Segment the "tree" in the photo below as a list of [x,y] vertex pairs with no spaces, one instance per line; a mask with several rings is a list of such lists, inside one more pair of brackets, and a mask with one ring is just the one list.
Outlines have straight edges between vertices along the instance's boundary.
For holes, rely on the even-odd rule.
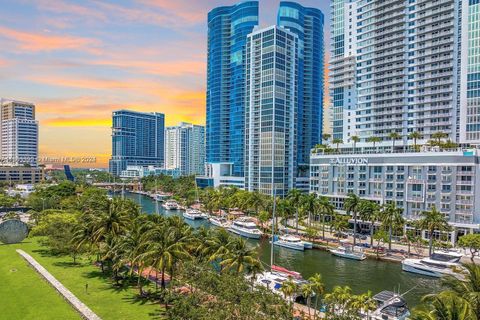
[[389,137],[392,141],[392,153],[395,148],[395,141],[401,138],[401,135],[399,133],[395,132],[391,132],[389,135]]
[[[318,311],[318,302],[320,298],[324,293],[325,291],[325,287],[321,276],[318,272],[308,279],[309,282],[315,294],[315,302],[314,309]],[[314,315],[314,319],[318,318],[317,317],[317,312],[315,312]]]
[[312,214],[316,216],[317,210],[317,197],[315,194],[311,193],[312,194],[307,194],[303,196],[302,200],[303,200],[302,204],[302,208],[307,212],[309,225],[311,226],[311,222]]
[[332,141],[332,143],[336,145],[336,150],[338,153],[339,149],[339,144],[343,144],[343,140],[339,138],[334,138]]
[[361,200],[356,194],[350,193],[346,199],[345,198],[344,206],[345,210],[347,213],[352,215],[354,220],[354,236],[353,241],[354,247],[356,244],[357,224],[357,218],[359,206],[359,204]]
[[468,302],[464,299],[451,292],[445,291],[435,295],[428,295],[422,298],[422,305],[414,310],[410,318],[413,320],[473,320],[478,319],[472,309]]
[[465,275],[463,279],[459,279],[453,276],[447,276],[441,279],[442,286],[446,288],[448,292],[452,292],[459,297],[467,301],[476,316],[475,319],[480,319],[480,265],[473,263],[463,265],[466,269]]
[[381,142],[381,138],[376,136],[372,136],[368,138],[367,137],[367,142],[373,143],[373,146],[375,149],[376,143]]
[[445,133],[440,131],[432,134],[431,137],[432,139],[436,140],[436,144],[437,146],[441,146],[442,139],[447,137],[449,136]]
[[286,299],[292,303],[294,302],[294,296],[297,292],[298,291],[298,287],[296,283],[290,278],[288,279],[282,283],[282,287],[280,289]]
[[331,134],[327,133],[323,133],[322,138],[325,142],[328,142],[331,138]]
[[359,136],[354,135],[350,137],[351,142],[352,140],[354,152],[356,149],[356,144],[361,141],[360,140]]
[[407,230],[404,235],[404,239],[407,243],[407,253],[409,257],[411,253],[411,244],[417,241],[418,239],[418,238],[414,230]]
[[383,225],[388,226],[389,240],[388,239],[389,247],[389,251],[391,251],[392,233],[393,228],[403,225],[404,221],[402,214],[402,208],[397,208],[394,202],[391,202],[386,205],[381,212],[380,217]]
[[459,246],[470,250],[471,257],[472,263],[474,260],[474,256],[477,255],[480,250],[480,234],[468,234],[459,238],[459,243],[458,241]]
[[326,197],[321,196],[316,199],[316,201],[315,205],[322,218],[322,237],[324,241],[325,239],[325,219],[326,215],[328,215],[332,216],[334,212],[334,206],[332,205],[327,197]]
[[373,238],[375,226],[375,222],[378,220],[379,216],[379,205],[376,203],[372,201],[365,200],[361,200],[358,206],[359,215],[364,222],[367,221],[370,223],[370,247],[373,247]]
[[450,228],[446,219],[445,216],[434,207],[432,207],[430,211],[426,211],[422,212],[423,218],[419,220],[419,227],[424,230],[427,230],[429,237],[429,257],[432,253],[433,241],[433,235],[436,230],[440,232],[449,230]]
[[340,215],[336,215],[335,218],[332,223],[331,226],[336,232],[338,238],[340,238],[340,233],[345,231],[348,227],[348,217]]
[[417,151],[417,140],[422,138],[421,134],[419,132],[415,131],[413,132],[412,132],[407,136],[411,139],[413,139],[414,145],[414,150]]
[[223,256],[223,260],[219,264],[226,269],[223,270],[234,270],[238,274],[242,272],[249,266],[253,264],[257,263],[258,257],[258,252],[254,249],[249,248],[246,241],[242,238],[234,237],[228,245],[227,244],[228,252]]
[[295,215],[296,224],[295,226],[297,234],[298,232],[298,223],[299,215],[298,217],[299,212],[299,208],[302,204],[304,195],[303,194],[300,190],[296,189],[292,189],[288,191],[287,198],[290,202],[290,203],[295,209]]
[[307,308],[308,306],[308,311],[309,319],[311,319],[311,300],[314,293],[314,292],[312,284],[308,283],[306,283],[302,285],[301,284],[300,291],[306,302]]
[[379,229],[381,230],[377,230],[374,235],[374,239],[377,241],[376,250],[376,255],[377,259],[379,258],[380,246],[382,243],[386,243],[389,239],[388,234],[384,231],[386,230]]

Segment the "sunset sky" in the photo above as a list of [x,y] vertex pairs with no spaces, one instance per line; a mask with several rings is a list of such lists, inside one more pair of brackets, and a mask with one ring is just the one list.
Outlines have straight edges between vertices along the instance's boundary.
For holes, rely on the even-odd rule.
[[[40,122],[40,157],[97,156],[98,167],[106,167],[111,151],[110,127],[112,110],[125,108],[140,111],[153,111],[165,113],[167,125],[173,125],[182,120],[202,125],[205,121],[206,53],[207,12],[216,6],[233,4],[239,1],[221,0],[113,0],[109,1],[93,0],[0,0],[0,97],[32,102],[36,104],[37,118]],[[260,0],[261,26],[274,24],[279,1]],[[329,0],[299,0],[300,4],[320,8],[326,16],[325,22],[328,27]]]

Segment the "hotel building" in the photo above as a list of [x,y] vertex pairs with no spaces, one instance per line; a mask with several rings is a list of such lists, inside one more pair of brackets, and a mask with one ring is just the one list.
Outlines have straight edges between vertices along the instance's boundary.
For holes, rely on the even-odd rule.
[[164,114],[160,113],[147,113],[125,110],[113,111],[112,118],[112,156],[109,162],[109,169],[110,173],[119,176],[124,169],[125,171],[128,165],[164,167],[164,156],[165,152],[164,143]]
[[181,173],[181,175],[203,175],[205,168],[205,127],[182,122],[177,126],[167,127],[165,131],[165,169],[178,169]]

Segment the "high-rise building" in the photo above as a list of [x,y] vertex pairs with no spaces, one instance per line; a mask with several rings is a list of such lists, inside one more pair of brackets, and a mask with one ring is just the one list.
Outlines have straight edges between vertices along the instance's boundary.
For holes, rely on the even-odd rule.
[[357,0],[331,0],[331,43],[329,67],[330,101],[331,123],[332,135],[333,139],[340,139],[347,142],[351,136],[355,134],[356,82],[355,83],[356,76],[355,72],[356,68],[356,47],[357,39],[356,10],[357,4]]
[[205,127],[182,122],[177,126],[167,127],[165,131],[165,165],[166,169],[179,169],[182,175],[203,175],[205,168]]
[[246,147],[245,154],[245,189],[251,191],[258,191],[265,194],[283,196],[294,186],[297,169],[296,129],[297,119],[297,51],[297,35],[285,29],[274,26],[254,31],[248,36],[246,61],[247,65],[246,80],[246,91],[248,95],[245,104],[245,121],[246,125],[245,136]]
[[164,167],[164,154],[165,150],[164,145],[164,114],[160,113],[147,113],[125,110],[120,110],[112,112],[112,156],[109,162],[109,169],[112,174],[119,175],[129,165],[155,166],[160,167]]
[[36,166],[38,158],[38,121],[35,120],[35,105],[31,103],[8,100],[1,100],[1,152],[1,165],[14,166],[19,166],[23,165]]
[[[323,37],[324,23],[324,16],[320,9],[304,7],[298,3],[287,1],[281,1],[278,12],[277,21],[278,26],[287,29],[296,35],[298,40],[297,75],[297,92],[296,96],[298,109],[296,130],[297,132],[297,140],[296,144],[298,165],[308,168],[311,148],[321,142],[323,122],[324,57],[324,41]],[[299,170],[299,172],[305,172],[308,176],[308,170]]]
[[247,1],[236,5],[214,8],[208,15],[208,51],[207,74],[207,108],[206,131],[206,161],[210,163],[233,163],[233,175],[242,176],[244,168],[245,114],[244,108],[245,90],[245,50],[247,35],[252,32],[253,28],[258,25],[258,1]]

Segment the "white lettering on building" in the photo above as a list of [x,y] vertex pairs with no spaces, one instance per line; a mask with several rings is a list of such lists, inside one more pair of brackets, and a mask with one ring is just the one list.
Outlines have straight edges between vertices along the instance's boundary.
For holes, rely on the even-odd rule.
[[330,159],[330,164],[339,165],[363,165],[368,164],[368,159],[366,158],[332,158],[334,159]]

